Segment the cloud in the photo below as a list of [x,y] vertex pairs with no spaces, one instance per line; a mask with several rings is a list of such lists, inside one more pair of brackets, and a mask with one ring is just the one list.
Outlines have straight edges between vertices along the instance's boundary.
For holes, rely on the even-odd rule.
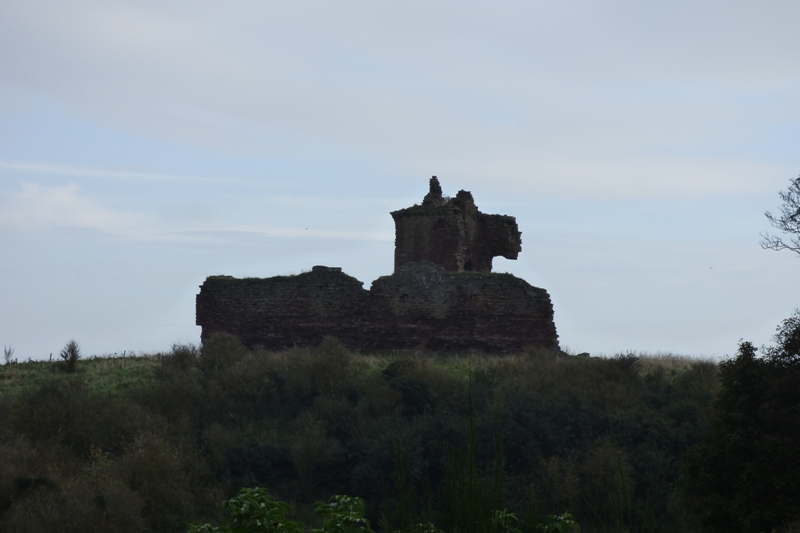
[[107,179],[143,180],[154,181],[200,183],[230,183],[231,180],[227,180],[195,176],[168,174],[107,170],[63,164],[41,163],[22,161],[14,161],[0,160],[0,169],[7,170],[43,174],[63,175]]
[[[35,183],[23,183],[18,191],[5,194],[6,200],[0,204],[0,225],[24,231],[73,229],[87,229],[142,241],[216,245],[231,244],[241,239],[338,240],[363,241],[387,241],[393,239],[393,234],[384,231],[332,226],[321,228],[318,220],[313,221],[317,227],[284,226],[258,222],[258,213],[251,213],[256,221],[245,223],[238,221],[243,217],[230,213],[221,218],[194,212],[190,209],[176,215],[172,212],[159,215],[155,213],[111,209],[87,197],[76,184],[45,186]],[[270,200],[274,203],[299,205],[313,203],[315,199],[277,197]],[[91,169],[84,169],[91,176],[95,175]]]
[[78,185],[72,184],[63,186],[47,187],[34,183],[24,183],[19,191],[8,195],[8,199],[0,212],[0,225],[10,226],[23,230],[52,229],[89,229],[112,233],[123,233],[127,234],[148,221],[148,217],[137,213],[115,211],[104,207],[98,203],[80,196]]
[[[300,0],[286,4],[253,3],[88,1],[7,4],[0,8],[0,83],[53,97],[71,113],[117,128],[219,151],[268,158],[308,158],[331,152],[410,175],[457,174],[469,181],[489,178],[499,187],[560,195],[647,197],[740,193],[773,186],[797,160],[787,152],[779,162],[743,147],[756,138],[767,140],[800,116],[795,96],[800,85],[800,37],[792,25],[799,13],[796,2],[702,4],[684,1],[646,5],[632,1],[548,3],[408,2],[401,4],[349,1],[333,3]],[[730,174],[732,156],[738,169],[749,169]]]
[[185,242],[216,244],[230,242],[231,238],[245,237],[268,238],[275,238],[295,240],[299,239],[336,241],[337,240],[362,241],[394,241],[394,234],[379,231],[337,230],[336,229],[326,230],[302,228],[271,227],[259,225],[244,225],[230,224],[206,229],[178,230],[166,232],[161,236],[165,240],[172,238]]

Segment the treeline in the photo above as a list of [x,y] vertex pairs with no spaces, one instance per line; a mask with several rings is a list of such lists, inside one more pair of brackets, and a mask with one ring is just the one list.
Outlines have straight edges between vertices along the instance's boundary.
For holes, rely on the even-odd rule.
[[611,358],[583,358],[536,350],[507,357],[465,356],[433,357],[409,352],[374,356],[352,353],[330,338],[317,348],[300,348],[277,353],[249,351],[230,336],[217,336],[202,347],[178,346],[124,379],[106,379],[103,387],[94,387],[90,367],[98,361],[80,361],[74,374],[54,372],[31,387],[17,387],[0,396],[0,529],[7,531],[186,531],[187,524],[220,521],[219,503],[246,487],[265,487],[277,498],[291,503],[296,518],[314,524],[310,503],[340,493],[365,499],[367,516],[380,526],[399,528],[400,522],[429,521],[447,530],[448,505],[468,474],[474,486],[472,499],[518,515],[522,529],[541,522],[542,517],[569,512],[585,531],[690,531],[698,529],[682,495],[681,456],[709,432],[710,405],[717,385],[715,363],[670,357],[650,358],[629,354]]
[[712,430],[702,442],[691,449],[683,461],[687,478],[686,499],[692,510],[710,532],[742,531],[748,533],[779,531],[787,533],[800,533],[800,311],[779,325],[773,346],[763,348],[761,356],[757,356],[757,350],[750,342],[742,342],[735,357],[721,363],[719,372],[720,388],[711,420]]

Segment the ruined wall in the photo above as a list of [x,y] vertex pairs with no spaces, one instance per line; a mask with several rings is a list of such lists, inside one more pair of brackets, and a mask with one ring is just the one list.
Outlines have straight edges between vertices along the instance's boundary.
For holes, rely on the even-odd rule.
[[[438,351],[463,351],[474,349],[490,352],[514,352],[529,346],[558,349],[558,337],[554,323],[552,302],[546,290],[534,287],[521,279],[509,274],[451,273],[432,263],[421,262],[404,265],[393,275],[379,278],[373,282],[370,292],[372,310],[379,328],[383,330],[379,343],[394,348],[424,349]],[[366,346],[378,349],[384,346]]]
[[233,334],[249,347],[262,346],[273,351],[297,345],[317,345],[325,335],[336,337],[347,346],[364,350],[419,349],[442,351],[482,350],[488,352],[514,352],[529,346],[558,349],[558,341],[550,298],[547,292],[509,274],[491,274],[492,258],[498,256],[515,259],[521,249],[521,235],[513,216],[481,214],[469,192],[461,190],[454,198],[444,198],[438,179],[434,176],[422,204],[393,212],[396,228],[395,273],[373,281],[370,291],[363,289],[363,283],[335,268],[317,266],[304,274],[263,279],[237,279],[225,276],[210,276],[202,286],[196,302],[196,324],[202,327],[202,340],[220,332]]
[[366,302],[369,293],[358,280],[341,272],[340,268],[317,267],[308,272],[295,276],[241,279],[225,276],[214,276],[206,279],[196,299],[196,324],[202,327],[201,338],[205,340],[215,333],[228,332],[250,347],[261,345],[270,349],[276,349],[297,345],[314,345],[319,343],[325,335],[355,337],[366,309]]
[[431,262],[404,265],[395,274],[376,279],[369,291],[363,289],[361,282],[333,268],[319,267],[298,276],[261,279],[239,279],[218,276],[207,279],[197,297],[197,324],[202,326],[202,339],[223,331],[233,334],[250,347],[260,346],[275,350],[297,345],[316,345],[327,335],[334,336],[349,347],[368,350],[417,349],[440,351],[460,351],[475,349],[491,352],[512,352],[531,346],[558,349],[558,338],[553,320],[553,308],[547,292],[509,274],[450,273]]
[[462,190],[453,198],[444,198],[438,179],[434,176],[430,181],[430,190],[423,200],[422,204],[392,212],[396,228],[395,255],[395,271],[405,264],[422,261],[429,261],[439,265],[449,272],[491,272],[493,257],[500,256],[515,260],[521,250],[521,236],[514,217],[503,215],[488,215],[479,211],[470,192]]

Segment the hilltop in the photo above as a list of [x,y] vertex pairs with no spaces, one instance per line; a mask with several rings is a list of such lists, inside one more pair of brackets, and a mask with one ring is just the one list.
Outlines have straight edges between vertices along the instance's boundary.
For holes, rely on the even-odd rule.
[[[695,527],[680,498],[679,456],[708,431],[708,413],[716,390],[716,364],[684,357],[626,354],[608,358],[577,357],[546,350],[530,350],[503,357],[476,354],[426,355],[405,351],[374,355],[351,351],[329,338],[319,347],[270,352],[248,350],[231,336],[217,336],[202,347],[175,346],[170,352],[139,357],[82,359],[72,375],[55,363],[31,362],[0,367],[0,454],[0,529],[40,531],[185,531],[186,524],[218,519],[218,504],[245,486],[262,486],[291,503],[297,517],[310,518],[309,503],[336,493],[364,497],[371,519],[396,520],[400,502],[406,513],[442,521],[448,466],[473,439],[479,474],[503,506],[517,513],[524,523],[533,523],[534,516],[570,511],[586,531],[604,530],[615,524],[637,529],[657,523],[659,531],[690,531]],[[402,471],[403,488],[398,490],[397,473]]]

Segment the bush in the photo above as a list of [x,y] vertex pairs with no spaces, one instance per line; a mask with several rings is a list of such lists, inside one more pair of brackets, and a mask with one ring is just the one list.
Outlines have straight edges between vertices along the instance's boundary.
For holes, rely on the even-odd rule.
[[[313,533],[375,533],[365,515],[365,503],[363,499],[344,495],[334,495],[327,502],[319,501],[314,504],[314,511],[322,520],[322,527],[318,529],[309,529],[299,522],[289,521],[286,516],[290,509],[288,505],[275,499],[263,488],[243,488],[236,497],[222,503],[226,515],[221,527],[209,524],[189,526],[189,533],[260,533],[266,531],[273,531],[281,533],[299,533],[306,531]],[[516,514],[504,510],[490,512],[488,522],[481,527],[462,530],[466,533],[522,533],[515,525],[518,521]],[[561,515],[551,515],[533,529],[538,533],[580,533],[580,527],[568,512]],[[393,533],[443,533],[440,529],[430,522],[408,524],[399,530],[387,529]]]
[[315,511],[323,520],[323,528],[315,531],[329,533],[375,533],[370,527],[370,522],[365,517],[365,510],[364,499],[342,495],[333,495],[327,503],[319,501],[315,503]]
[[[0,510],[3,514],[3,531],[22,531],[32,533],[57,531],[67,533],[102,533],[108,531],[119,533],[142,531],[146,529],[146,523],[141,515],[142,501],[140,497],[119,481],[108,476],[107,470],[101,463],[106,463],[104,455],[103,460],[93,463],[91,468],[76,476],[62,477],[69,468],[62,463],[55,469],[55,477],[44,475],[33,475],[17,476],[13,478],[13,494],[9,508]],[[23,459],[21,468],[37,470],[46,465],[31,465],[17,454],[9,459]],[[46,464],[50,458],[35,450],[35,458]]]
[[312,361],[313,375],[313,382],[320,393],[334,395],[341,395],[347,388],[351,386],[358,372],[358,364],[353,354],[336,339],[332,337],[326,337],[315,351],[316,357]]
[[80,349],[78,343],[74,340],[69,340],[60,353],[60,357],[65,363],[67,372],[72,373],[75,371],[77,362],[81,357]]
[[[221,333],[213,336],[204,342],[199,354],[197,365],[203,373],[206,378],[212,379],[228,369],[241,360],[248,354],[247,348],[234,336],[225,333]],[[179,358],[189,359],[187,354],[180,353]]]
[[88,457],[92,446],[111,452],[121,451],[142,427],[150,422],[148,414],[144,413],[139,406],[115,396],[90,394],[85,383],[70,377],[68,381],[51,380],[44,383],[38,388],[21,395],[18,406],[12,413],[12,424],[17,432],[38,443],[63,446],[79,457]]
[[189,517],[192,501],[192,480],[187,473],[188,468],[185,464],[197,458],[187,457],[157,434],[143,433],[136,437],[124,454],[112,466],[113,476],[139,495],[143,501],[142,515],[155,531],[170,531],[182,528]]
[[168,378],[178,374],[186,373],[191,369],[196,367],[198,362],[199,351],[195,345],[182,345],[174,344],[172,348],[171,352],[161,358],[161,364],[157,374],[161,377]]
[[237,496],[224,502],[222,506],[225,512],[224,524],[220,527],[216,527],[209,524],[189,526],[189,533],[261,533],[265,531],[280,533],[302,533],[304,529],[302,524],[287,520],[286,515],[290,509],[286,503],[276,500],[263,488],[243,488]]
[[413,371],[417,365],[415,361],[407,359],[401,359],[390,364],[383,370],[382,375],[390,386],[401,395],[402,411],[407,416],[415,416],[422,415],[426,410],[435,407],[435,400],[427,384],[413,375]]
[[10,364],[12,361],[11,357],[12,358],[14,351],[13,347],[5,347],[4,345],[4,361],[6,365]]

